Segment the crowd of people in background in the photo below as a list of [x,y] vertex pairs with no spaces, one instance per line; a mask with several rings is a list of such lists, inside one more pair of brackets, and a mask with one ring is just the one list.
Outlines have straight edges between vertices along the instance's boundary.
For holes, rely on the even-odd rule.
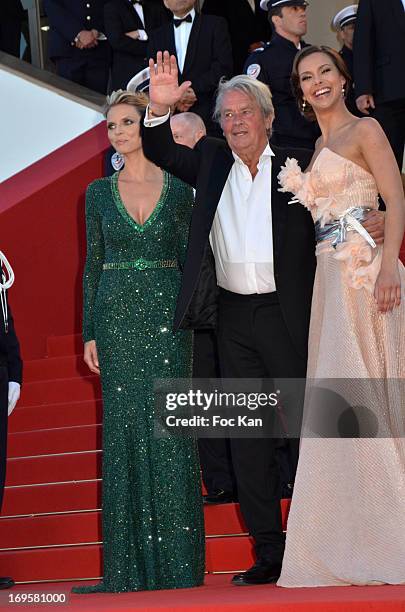
[[[168,50],[176,55],[180,70],[180,81],[190,80],[192,84],[176,108],[176,112],[194,111],[203,119],[209,135],[221,135],[211,118],[213,101],[221,77],[228,78],[244,72],[270,86],[276,113],[272,142],[281,146],[300,146],[313,149],[319,130],[316,123],[307,121],[296,105],[290,86],[290,77],[294,58],[298,51],[309,44],[305,39],[311,9],[305,0],[282,2],[271,0],[95,0],[89,1],[43,0],[50,26],[48,52],[56,67],[58,74],[101,93],[125,88],[132,77],[146,68],[149,57],[156,57],[157,50]],[[405,83],[401,64],[404,52],[403,0],[390,0],[383,6],[376,0],[360,0],[359,5],[353,4],[330,16],[332,28],[336,31],[341,54],[353,79],[345,98],[349,110],[358,116],[373,115],[379,120],[394,150],[398,164],[402,168],[405,131]]]

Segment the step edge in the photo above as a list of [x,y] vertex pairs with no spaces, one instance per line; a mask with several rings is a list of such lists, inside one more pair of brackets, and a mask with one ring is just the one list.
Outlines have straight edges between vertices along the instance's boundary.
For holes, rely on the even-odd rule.
[[94,453],[101,453],[104,451],[101,449],[92,449],[94,450],[76,451],[70,451],[62,453],[53,453],[38,455],[21,456],[15,457],[11,457],[7,458],[7,462],[12,461],[30,459],[34,459],[48,457],[64,456],[71,455],[87,454]]
[[96,478],[94,479],[71,480],[65,481],[55,481],[43,483],[33,483],[17,485],[9,485],[5,486],[5,490],[12,489],[17,489],[31,487],[49,486],[56,485],[74,484],[94,482],[102,482],[102,478]]
[[2,520],[9,519],[23,519],[27,518],[34,519],[40,517],[50,516],[71,515],[90,513],[96,513],[100,514],[102,512],[102,508],[91,508],[87,509],[83,508],[84,509],[75,510],[57,511],[51,512],[37,513],[33,513],[13,515],[0,515],[0,525]]
[[[41,545],[29,546],[12,547],[0,548],[0,554],[6,552],[14,552],[24,550],[40,550],[44,549],[65,548],[73,548],[78,546],[103,545],[103,540],[99,541],[84,542],[72,543],[62,543]],[[220,536],[205,536],[205,539],[212,538],[216,538],[220,540],[232,537],[242,538],[244,539],[248,539],[251,537],[247,534],[227,534]]]
[[94,542],[67,543],[53,544],[33,546],[15,547],[4,548],[0,548],[0,558],[2,553],[6,553],[19,551],[36,550],[50,549],[59,548],[63,549],[64,548],[72,548],[80,546],[102,545],[103,541],[98,541]]
[[64,431],[81,429],[89,427],[97,427],[102,426],[102,423],[96,423],[92,424],[78,425],[73,425],[65,427],[60,427],[48,428],[33,430],[28,430],[8,433],[8,440],[11,436],[20,435],[26,435],[34,433],[47,433],[57,431]]

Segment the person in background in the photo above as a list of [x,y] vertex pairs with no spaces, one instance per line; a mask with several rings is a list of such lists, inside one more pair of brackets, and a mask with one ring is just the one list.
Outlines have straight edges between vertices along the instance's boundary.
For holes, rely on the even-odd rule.
[[290,78],[295,57],[299,50],[309,45],[301,38],[307,33],[307,9],[308,3],[304,0],[261,0],[261,7],[268,10],[268,18],[274,30],[270,41],[265,47],[254,52],[248,59],[243,71],[250,76],[259,80],[269,86],[272,95],[275,114],[271,143],[281,147],[299,147],[314,150],[315,142],[320,133],[316,123],[310,123],[303,118],[298,109],[291,89]]
[[197,143],[206,135],[206,130],[205,125],[200,116],[190,111],[171,116],[170,123],[174,140],[179,144],[182,144],[190,148],[194,148]]
[[25,13],[20,0],[2,0],[0,11],[0,50],[16,57],[20,57],[20,46],[22,22],[24,18]]
[[349,111],[353,114],[360,117],[362,114],[357,107],[355,98],[353,76],[353,40],[358,7],[355,3],[338,12],[334,17],[332,21],[332,29],[340,34],[339,39],[342,45],[340,52],[339,52],[345,62],[349,73],[351,77],[351,83],[347,85],[346,100],[346,105]]
[[[7,292],[13,283],[14,277],[12,270],[4,256],[0,251],[0,298],[1,302],[0,325],[0,512],[2,505],[6,475],[7,441],[8,418],[14,410],[20,396],[20,389],[22,381],[22,363],[19,345],[10,308],[7,299]],[[0,577],[0,589],[6,589],[12,587],[15,581],[10,577]]]
[[109,0],[104,7],[104,18],[106,34],[112,50],[111,88],[115,90],[120,89],[126,89],[128,83],[132,77],[147,66],[148,33],[152,30],[158,28],[168,21],[169,17],[163,5],[155,0],[138,1],[134,0]]
[[249,54],[253,52],[256,48],[262,47],[266,41],[270,40],[271,28],[267,18],[266,11],[260,7],[260,0],[205,0],[202,9],[202,13],[220,16],[226,19],[229,29],[232,47],[233,59],[233,74],[239,74],[243,72],[243,68]]
[[360,0],[359,4],[353,45],[354,61],[354,77],[356,101],[357,107],[363,114],[372,116],[379,121],[393,149],[399,169],[402,170],[405,138],[405,73],[404,69],[405,47],[405,0]]
[[204,121],[208,134],[216,135],[220,133],[217,127],[212,120],[213,101],[219,80],[223,76],[229,77],[232,73],[232,49],[227,25],[225,20],[219,17],[197,13],[194,7],[195,0],[164,0],[165,6],[172,12],[173,18],[171,22],[154,31],[150,34],[148,51],[149,57],[155,57],[158,51],[167,50],[176,56],[178,62],[181,82],[190,81],[192,82],[176,105],[176,112],[192,111],[199,115]]
[[[221,504],[236,501],[236,487],[231,458],[230,444],[228,439],[220,438],[199,438],[198,443],[202,477],[207,493],[204,497],[204,504]],[[212,330],[205,330],[195,330],[194,335],[193,360],[193,377],[198,379],[219,378],[220,373],[216,333]],[[204,124],[201,118],[194,113],[186,112],[171,116],[170,125],[174,141],[190,148],[199,148],[206,133]]]
[[44,6],[49,22],[50,29],[49,36],[49,57],[55,62],[57,75],[105,95],[107,90],[110,68],[110,46],[105,35],[104,12],[104,6],[107,0],[93,0],[89,3],[82,0],[44,0]]

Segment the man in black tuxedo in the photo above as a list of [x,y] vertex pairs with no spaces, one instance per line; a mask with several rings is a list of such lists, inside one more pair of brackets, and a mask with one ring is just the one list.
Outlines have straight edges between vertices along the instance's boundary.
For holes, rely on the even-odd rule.
[[177,58],[180,72],[180,82],[191,81],[190,86],[176,105],[176,110],[180,112],[191,111],[201,116],[206,125],[208,134],[217,133],[217,128],[211,119],[214,95],[219,81],[222,76],[229,77],[232,73],[232,50],[227,25],[224,19],[209,15],[199,15],[194,8],[194,0],[164,0],[165,6],[173,12],[173,21],[150,33],[148,53],[150,57],[156,57],[157,52],[162,49],[167,49]]
[[[15,332],[13,319],[7,303],[6,288],[5,290],[6,279],[3,273],[3,269],[0,265],[0,297],[2,304],[2,313],[0,313],[0,512],[2,503],[4,490],[6,471],[7,443],[7,425],[8,417],[14,409],[20,394],[20,387],[22,379],[22,362],[20,356],[19,343]],[[11,577],[0,577],[0,589],[10,588],[14,583]]]
[[107,0],[54,0],[44,0],[44,7],[48,17],[50,29],[49,36],[49,57],[55,62],[58,75],[103,94],[107,93],[110,65],[110,47],[105,34],[104,15],[104,5]]
[[161,4],[152,0],[111,0],[104,6],[104,19],[107,38],[112,48],[112,81],[111,85],[113,90],[126,89],[127,84],[132,77],[147,66],[148,54],[148,37],[151,30],[158,28],[169,20],[168,14]]
[[354,77],[357,107],[362,113],[371,115],[379,121],[384,130],[393,149],[400,171],[402,167],[405,139],[405,74],[404,69],[405,47],[405,3],[401,0],[360,0],[358,8],[356,26],[354,37]]
[[[143,130],[143,146],[146,155],[156,163],[196,188],[196,196],[190,230],[188,251],[174,321],[174,328],[202,328],[215,324],[218,311],[217,330],[221,372],[225,378],[274,378],[305,377],[309,318],[315,266],[315,246],[313,222],[307,210],[299,204],[287,204],[291,196],[278,192],[277,176],[288,155],[297,159],[303,169],[309,164],[311,152],[298,149],[285,150],[269,146],[269,134],[274,115],[270,93],[266,85],[245,75],[238,76],[220,87],[217,102],[218,115],[227,142],[207,137],[193,150],[175,144],[171,136],[168,109],[179,100],[190,83],[185,82],[178,88],[175,58],[158,54],[156,75],[151,61],[150,105]],[[241,509],[249,531],[254,536],[257,562],[251,569],[232,578],[236,585],[267,583],[279,576],[284,548],[284,539],[281,523],[279,476],[275,453],[275,439],[234,439],[231,448]]]
[[249,54],[253,52],[255,48],[261,47],[264,43],[270,39],[271,31],[270,25],[267,18],[267,12],[260,8],[260,0],[205,0],[202,10],[203,13],[215,15],[224,17],[228,24],[232,46],[234,70],[234,74],[238,74],[242,73],[245,62]]
[[0,12],[0,50],[19,58],[20,54],[21,26],[25,13],[20,0],[3,0],[1,4]]

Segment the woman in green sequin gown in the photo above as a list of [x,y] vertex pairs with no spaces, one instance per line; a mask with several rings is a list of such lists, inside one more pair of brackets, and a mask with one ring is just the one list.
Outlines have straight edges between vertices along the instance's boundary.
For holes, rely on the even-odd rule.
[[[164,172],[161,195],[153,211],[142,226],[129,213],[120,196],[119,178],[117,174],[94,181],[88,188],[86,196],[87,256],[84,278],[84,317],[83,334],[85,343],[94,341],[101,374],[103,401],[103,504],[104,578],[99,585],[73,588],[75,593],[132,591],[192,587],[204,583],[204,531],[198,455],[194,439],[175,436],[163,439],[154,437],[154,413],[153,381],[158,378],[185,378],[191,376],[192,344],[191,332],[172,332],[172,322],[180,280],[179,264],[184,260],[193,200],[192,188]],[[139,116],[145,102],[139,94],[131,94],[137,98],[137,108],[126,102],[129,113]]]

